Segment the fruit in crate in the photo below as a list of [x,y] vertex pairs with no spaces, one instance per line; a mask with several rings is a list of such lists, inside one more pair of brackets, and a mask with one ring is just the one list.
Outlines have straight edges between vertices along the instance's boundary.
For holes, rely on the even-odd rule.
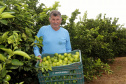
[[79,51],[75,52],[74,54],[72,53],[66,53],[60,54],[56,53],[52,56],[53,55],[50,56],[48,55],[42,58],[42,62],[40,64],[39,62],[39,67],[40,67],[44,68],[42,70],[46,69],[44,70],[48,71],[46,70],[51,70],[52,67],[60,66],[69,65],[76,62],[80,62],[80,56]]
[[[50,65],[51,62],[51,64],[56,63],[58,67],[58,65],[64,65],[64,63],[71,64],[71,63],[78,62],[80,61],[80,57],[79,52],[74,53],[76,54],[66,53],[63,54],[63,55],[56,53],[55,53],[53,57],[49,56],[45,57],[43,57],[43,62],[42,60],[41,64],[38,65],[42,66],[43,64],[46,65]],[[69,63],[68,62],[69,60]]]

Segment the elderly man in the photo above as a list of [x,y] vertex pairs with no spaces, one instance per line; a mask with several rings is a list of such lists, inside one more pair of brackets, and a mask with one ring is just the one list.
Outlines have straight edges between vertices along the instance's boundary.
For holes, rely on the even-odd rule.
[[43,43],[42,41],[43,46],[42,49],[42,53],[39,52],[39,48],[37,46],[33,48],[34,50],[35,57],[36,56],[41,57],[43,53],[44,54],[49,54],[60,53],[71,52],[72,48],[71,50],[71,45],[69,33],[67,30],[61,27],[60,28],[61,21],[62,23],[61,13],[59,11],[55,10],[51,11],[49,19],[50,25],[42,26],[38,32],[37,35],[38,37],[42,36],[43,38]]

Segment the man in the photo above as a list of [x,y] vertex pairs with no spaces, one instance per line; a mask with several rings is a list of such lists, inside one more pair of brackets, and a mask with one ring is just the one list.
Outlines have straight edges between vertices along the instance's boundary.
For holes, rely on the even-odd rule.
[[[45,26],[41,27],[37,34],[38,37],[42,36],[43,38],[43,43],[42,41],[43,45],[42,50],[42,54],[49,54],[60,53],[71,52],[72,48],[71,50],[71,46],[69,32],[67,30],[61,27],[60,26],[62,20],[61,15],[62,14],[58,11],[56,10],[52,10],[54,11],[51,11],[49,19],[50,25]],[[34,52],[35,56],[41,57],[41,52],[40,54],[39,49],[36,45],[36,47],[34,47]]]

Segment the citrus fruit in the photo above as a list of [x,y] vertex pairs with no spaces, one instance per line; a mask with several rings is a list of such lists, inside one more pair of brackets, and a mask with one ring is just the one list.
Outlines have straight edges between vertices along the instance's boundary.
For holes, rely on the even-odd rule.
[[67,53],[64,53],[64,56],[67,56]]
[[68,58],[66,57],[65,56],[64,61],[68,61]]
[[48,61],[50,58],[50,56],[47,56]]
[[45,57],[43,57],[43,61],[46,61],[48,59]]
[[6,81],[10,81],[11,77],[10,75],[6,75],[5,78]]

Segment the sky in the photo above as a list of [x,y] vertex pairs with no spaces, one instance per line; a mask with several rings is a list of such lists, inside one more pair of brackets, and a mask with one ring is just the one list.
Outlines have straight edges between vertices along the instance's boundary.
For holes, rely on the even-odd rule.
[[106,17],[110,18],[110,16],[113,20],[115,18],[119,18],[117,25],[118,24],[124,25],[125,28],[126,26],[126,8],[125,3],[126,5],[126,0],[40,0],[40,3],[44,3],[46,5],[44,6],[50,7],[56,2],[54,1],[58,1],[60,3],[58,4],[62,6],[58,7],[58,9],[61,13],[63,15],[67,15],[70,19],[72,12],[73,12],[77,9],[79,9],[79,12],[81,12],[81,14],[79,14],[77,18],[78,18],[76,21],[80,20],[79,19],[80,16],[82,18],[85,12],[87,11],[87,18],[90,19],[96,19],[97,15],[99,15],[101,13],[103,18],[104,14],[106,14]]

